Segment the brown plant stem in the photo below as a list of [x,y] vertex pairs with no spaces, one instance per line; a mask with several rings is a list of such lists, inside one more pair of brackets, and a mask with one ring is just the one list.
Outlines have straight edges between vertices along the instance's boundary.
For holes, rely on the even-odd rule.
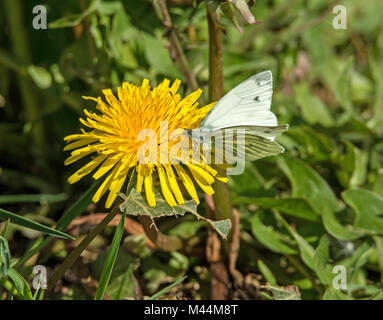
[[[211,277],[211,291],[210,295],[212,300],[225,300],[229,299],[229,290],[228,286],[229,280],[229,275],[225,264],[222,260],[221,249],[221,241],[218,236],[218,235],[213,229],[209,227],[208,230],[208,234],[206,246],[206,258],[209,264]],[[207,195],[205,196],[207,208],[207,217],[214,220],[214,215],[215,207],[214,202],[211,196]]]
[[169,43],[168,49],[173,60],[177,62],[186,81],[189,89],[194,91],[194,90],[198,89],[198,85],[197,80],[195,74],[191,70],[178,37],[176,33],[169,13],[167,7],[165,0],[153,0],[153,5],[156,13],[158,17],[162,22],[166,30],[165,36],[167,36]]
[[[223,55],[222,36],[222,32],[214,23],[213,19],[207,10],[209,35],[209,99],[211,102],[219,100],[223,95]],[[232,205],[230,199],[230,192],[227,184],[217,180],[214,184],[215,193],[213,197],[215,204],[215,217],[217,220],[232,219]]]
[[236,263],[238,258],[240,246],[240,213],[238,210],[234,208],[233,213],[233,219],[234,221],[233,226],[233,230],[229,254],[229,270],[231,275],[234,280],[234,283],[236,287],[240,287],[243,285],[244,279],[243,275],[238,271],[236,267]]
[[[207,11],[209,38],[209,99],[211,102],[219,100],[223,95],[223,56],[222,31],[215,24],[213,19],[208,10]],[[206,251],[207,259],[210,265],[210,270],[212,279],[211,284],[211,298],[215,300],[229,299],[229,276],[224,259],[221,254],[221,242],[215,233],[209,230]],[[232,219],[232,207],[228,185],[217,180],[214,184],[215,193],[212,200],[210,196],[206,196],[206,200],[208,209],[207,211],[208,217],[218,220],[228,219]],[[228,241],[224,245],[226,255],[229,251]],[[228,239],[231,240],[231,232]]]
[[153,218],[146,215],[138,215],[138,218],[147,236],[155,245],[157,249],[165,251],[171,251],[178,250],[182,249],[183,245],[182,240],[177,237],[172,236],[168,236],[162,233],[158,230],[154,224]]

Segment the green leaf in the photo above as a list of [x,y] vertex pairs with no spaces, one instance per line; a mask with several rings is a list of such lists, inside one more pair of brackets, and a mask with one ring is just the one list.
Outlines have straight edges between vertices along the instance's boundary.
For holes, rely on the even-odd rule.
[[[383,270],[383,238],[381,237],[376,236],[374,237],[373,237],[375,244],[375,251],[377,256],[377,260],[380,270]],[[380,276],[381,282],[383,282],[383,273],[382,271]]]
[[337,220],[334,213],[333,213],[329,211],[325,211],[322,217],[323,220],[323,224],[328,233],[335,237],[336,238],[342,240],[354,240],[367,234],[369,233],[361,230],[359,230],[355,229],[354,227],[350,225],[346,226],[341,225]]
[[8,244],[7,240],[1,236],[0,237],[0,279],[8,274],[10,267],[11,262],[11,258]]
[[198,219],[201,219],[207,222],[223,239],[227,239],[227,237],[229,234],[232,224],[230,219],[220,220],[214,221],[210,219],[208,219],[200,215],[196,212],[190,212],[195,215],[196,215]]
[[122,211],[126,210],[126,213],[132,215],[147,215],[156,218],[164,216],[182,216],[187,212],[194,214],[197,218],[205,221],[217,232],[225,239],[226,239],[231,228],[231,220],[229,219],[214,221],[206,218],[198,214],[197,209],[197,203],[193,200],[185,201],[183,205],[178,205],[173,207],[169,205],[163,197],[160,191],[156,189],[154,190],[156,202],[156,207],[150,207],[143,193],[137,193],[135,189],[132,189],[128,197],[121,193],[119,195],[125,200],[120,206],[120,210]]
[[354,224],[357,227],[382,233],[383,231],[383,198],[376,194],[372,192],[362,189],[351,189],[343,192],[342,197],[347,204],[355,210],[356,216]]
[[289,128],[286,134],[294,139],[298,143],[297,148],[299,148],[301,153],[308,154],[311,159],[319,161],[330,161],[332,152],[335,148],[335,142],[326,135],[317,131],[312,128],[305,125],[301,125],[303,126]]
[[369,50],[369,55],[368,59],[369,65],[369,69],[372,77],[375,83],[375,90],[373,107],[374,115],[370,121],[371,121],[374,127],[378,128],[383,126],[383,114],[381,110],[383,98],[383,75],[379,71],[382,67],[381,59],[377,59],[377,57],[373,54],[373,50]]
[[112,29],[108,40],[112,51],[115,58],[118,63],[128,68],[138,68],[138,63],[133,51],[134,46],[135,45],[131,43],[140,36],[135,28],[131,25],[129,16],[126,13],[122,7],[118,12],[114,15],[112,25]]
[[179,72],[172,61],[169,52],[166,48],[166,41],[162,38],[153,37],[153,36],[147,33],[141,33],[141,40],[144,46],[145,54],[146,58],[153,69],[159,73],[170,76],[175,77],[180,77]]
[[334,212],[338,211],[338,204],[334,193],[324,179],[320,175],[304,162],[299,160],[290,158],[286,156],[279,156],[277,159],[277,164],[289,179],[292,185],[292,196],[298,198],[302,198],[306,199],[318,214],[323,214],[323,212],[328,211]]
[[350,56],[343,65],[339,71],[337,79],[337,87],[333,91],[339,104],[344,108],[344,110],[350,114],[353,112],[353,105],[351,99],[352,93],[350,89],[350,83],[351,73],[354,66],[354,60],[352,56]]
[[297,252],[293,247],[283,242],[277,232],[273,230],[272,226],[265,226],[262,221],[260,217],[260,213],[257,213],[252,217],[251,222],[251,229],[254,236],[266,247],[275,252],[286,254],[296,254]]
[[322,298],[324,300],[353,300],[351,297],[345,294],[341,291],[338,289],[334,289],[330,287],[328,288],[327,288]]
[[320,124],[326,127],[330,127],[334,125],[334,121],[331,114],[328,109],[319,98],[312,93],[307,82],[302,82],[302,83],[295,85],[294,88],[297,104],[300,106],[303,119],[309,124],[313,125]]
[[47,227],[36,222],[30,220],[23,217],[10,212],[3,209],[0,209],[0,219],[10,219],[10,222],[27,228],[42,232],[43,233],[53,236],[66,239],[71,239],[73,240],[74,238],[60,231]]
[[9,278],[11,279],[21,297],[25,300],[33,300],[33,298],[31,290],[27,282],[15,269],[11,268],[8,273]]
[[155,300],[169,291],[174,287],[181,283],[181,282],[187,278],[187,276],[184,277],[176,281],[172,284],[161,290],[157,293],[150,297],[149,300]]
[[28,66],[27,70],[30,76],[36,85],[41,89],[47,89],[51,86],[52,82],[52,77],[49,71],[48,71],[44,68],[37,66],[32,65]]
[[289,198],[279,199],[268,197],[256,197],[252,198],[248,197],[237,197],[233,203],[238,204],[255,204],[265,208],[271,209],[275,209],[286,214],[310,221],[316,222],[320,222],[320,216],[314,211],[310,205],[305,199],[293,198]]
[[277,219],[280,220],[287,230],[294,238],[299,248],[300,255],[304,263],[313,270],[315,271],[314,258],[314,250],[312,246],[300,235],[290,226],[287,222],[276,210],[273,211]]
[[109,282],[113,269],[117,256],[121,241],[124,230],[124,225],[126,216],[126,212],[123,212],[118,226],[117,227],[109,250],[106,259],[99,283],[96,294],[94,300],[102,300],[103,298]]
[[220,234],[222,238],[227,239],[227,237],[230,231],[232,225],[230,219],[221,220],[217,221],[213,221],[209,219],[208,218],[208,223]]
[[145,195],[143,193],[139,193],[134,189],[132,189],[128,197],[121,193],[118,194],[125,200],[120,206],[121,213],[122,212],[126,211],[127,214],[132,215],[147,215],[155,218],[163,216],[174,216],[183,215],[187,212],[196,212],[197,206],[196,202],[193,200],[185,201],[184,204],[172,207],[167,203],[160,192],[156,188],[155,191],[156,206],[152,207],[148,205]]
[[314,268],[322,284],[329,284],[332,278],[330,275],[331,272],[329,264],[330,257],[329,254],[329,243],[327,235],[323,235],[320,240],[318,246],[315,251],[314,258]]
[[363,242],[353,253],[352,255],[336,263],[339,265],[343,265],[346,269],[348,273],[352,273],[356,271],[357,271],[357,266],[363,265],[363,264],[367,262],[367,260],[368,256],[372,253],[372,249],[373,249],[369,243],[365,242]]
[[356,187],[360,185],[365,181],[367,170],[367,153],[356,148],[353,144],[348,141],[343,141],[346,147],[346,151],[345,155],[340,155],[334,159],[338,165],[337,176],[340,181],[345,188],[352,188]]
[[269,285],[274,286],[278,285],[277,284],[277,281],[271,270],[269,268],[263,261],[259,259],[257,262],[258,267]]

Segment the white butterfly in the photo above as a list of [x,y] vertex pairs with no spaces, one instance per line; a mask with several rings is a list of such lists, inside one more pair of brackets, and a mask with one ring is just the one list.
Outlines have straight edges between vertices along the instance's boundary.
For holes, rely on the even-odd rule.
[[238,85],[221,98],[205,117],[199,128],[187,132],[195,142],[208,141],[212,136],[215,137],[214,145],[223,145],[225,142],[225,137],[228,133],[236,135],[240,139],[234,139],[234,142],[230,148],[235,153],[244,153],[243,156],[247,160],[254,160],[269,156],[276,155],[284,151],[284,148],[274,141],[276,136],[288,129],[288,125],[278,125],[276,115],[270,111],[272,96],[272,74],[269,70],[256,74]]

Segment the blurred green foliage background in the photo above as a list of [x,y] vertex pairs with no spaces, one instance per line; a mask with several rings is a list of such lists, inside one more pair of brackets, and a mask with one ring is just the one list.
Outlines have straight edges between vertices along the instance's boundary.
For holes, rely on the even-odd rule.
[[[228,283],[233,298],[294,298],[286,286],[296,285],[303,299],[347,299],[382,298],[383,253],[383,3],[379,0],[364,1],[348,0],[341,3],[347,8],[347,30],[337,30],[332,27],[334,2],[317,0],[258,0],[251,10],[259,24],[243,26],[243,34],[225,17],[222,22],[226,30],[224,37],[224,83],[226,91],[255,73],[269,69],[273,72],[275,86],[272,108],[281,123],[290,123],[290,129],[278,140],[286,149],[285,154],[248,164],[244,175],[230,177],[231,200],[241,213],[240,236],[241,242],[237,268],[246,278],[241,290]],[[65,181],[75,167],[64,168],[63,136],[80,131],[79,118],[84,107],[92,110],[93,104],[84,100],[80,96],[100,96],[102,88],[116,88],[125,80],[139,85],[143,78],[149,78],[153,87],[165,78],[185,80],[168,50],[165,30],[149,1],[133,0],[5,1],[0,2],[0,207],[52,227],[62,214],[91,185],[90,177],[72,186]],[[172,295],[196,299],[209,297],[209,269],[203,253],[207,234],[205,224],[186,216],[179,219],[164,219],[158,224],[163,232],[182,238],[193,249],[168,253],[155,251],[152,255],[142,235],[126,235],[107,293],[111,297],[137,298],[154,292],[185,275],[189,277]],[[168,1],[171,17],[190,66],[204,92],[200,105],[207,103],[208,58],[208,36],[205,4],[188,1]],[[52,294],[52,298],[75,299],[90,298],[92,279],[98,279],[113,227],[109,228],[93,245],[64,279],[60,290]],[[38,262],[52,269],[66,256],[71,247],[63,240],[57,240],[19,270],[29,280],[33,264]],[[6,233],[13,257],[22,257],[39,233],[11,225]],[[33,7],[38,4],[47,6],[48,30],[32,29]],[[347,289],[339,290],[333,287],[335,265],[344,265],[347,271]],[[90,206],[85,214],[104,212],[103,203]],[[261,290],[259,286],[266,283],[281,289]],[[36,194],[32,200],[14,195]],[[77,230],[80,235],[87,232],[86,225]],[[191,89],[184,85],[183,92],[188,93]],[[204,213],[204,203],[198,209]]]

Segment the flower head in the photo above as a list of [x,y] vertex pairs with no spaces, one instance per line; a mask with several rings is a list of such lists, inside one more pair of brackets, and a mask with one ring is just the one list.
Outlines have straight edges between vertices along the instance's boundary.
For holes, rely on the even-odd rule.
[[[83,97],[97,102],[98,114],[84,109],[86,119],[80,119],[81,123],[90,129],[79,134],[69,135],[63,139],[68,143],[63,150],[73,150],[69,158],[65,162],[65,166],[92,154],[91,160],[68,178],[69,183],[75,183],[85,176],[93,172],[93,179],[98,179],[107,175],[101,186],[95,194],[92,200],[97,203],[103,195],[109,191],[106,203],[107,209],[111,206],[122,188],[130,170],[135,169],[137,173],[137,181],[136,188],[137,192],[145,192],[147,201],[150,206],[156,206],[154,190],[158,186],[168,204],[173,206],[184,203],[184,197],[179,184],[184,186],[190,197],[199,203],[194,181],[198,184],[203,191],[211,195],[215,192],[211,186],[216,179],[227,181],[218,175],[216,170],[203,162],[199,163],[183,161],[178,152],[174,155],[169,152],[179,141],[180,136],[171,138],[171,133],[179,129],[195,129],[213,106],[214,102],[200,109],[197,101],[203,90],[196,90],[183,99],[177,92],[181,82],[177,80],[170,86],[170,80],[165,80],[152,90],[149,85],[149,81],[145,79],[140,87],[127,82],[117,89],[117,98],[110,89],[103,90],[106,102],[101,98]],[[143,148],[148,141],[140,138],[141,133],[148,130],[156,135],[155,143],[147,150]],[[140,161],[140,152],[144,149],[148,151],[155,151],[155,157],[157,161]],[[187,157],[192,157],[191,147],[186,152]],[[177,158],[176,162],[167,160]],[[162,148],[166,144],[168,148]],[[144,152],[144,158],[148,155]]]

